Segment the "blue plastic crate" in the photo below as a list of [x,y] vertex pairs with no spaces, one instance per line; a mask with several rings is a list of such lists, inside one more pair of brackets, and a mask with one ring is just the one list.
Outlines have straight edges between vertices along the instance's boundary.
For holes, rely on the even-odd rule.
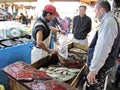
[[30,64],[31,62],[31,50],[33,45],[32,42],[28,42],[30,43],[16,45],[14,46],[0,49],[0,76],[1,80],[0,78],[0,84],[4,85],[6,90],[9,90],[8,77],[2,70],[4,67],[9,65],[15,62],[20,61],[24,61],[26,63]]

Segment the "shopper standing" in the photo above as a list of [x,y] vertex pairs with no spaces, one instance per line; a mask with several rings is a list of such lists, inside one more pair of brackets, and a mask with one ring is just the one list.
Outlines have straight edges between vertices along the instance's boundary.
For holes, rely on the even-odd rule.
[[111,7],[109,3],[110,2],[104,1],[99,1],[101,2],[97,2],[95,9],[96,17],[99,19],[100,23],[99,28],[95,35],[95,36],[92,41],[89,47],[88,56],[87,67],[88,65],[87,84],[87,89],[85,90],[103,90],[106,76],[107,76],[113,66],[114,66],[120,46],[120,30],[117,28],[119,27],[118,23],[116,19],[111,11]]
[[39,60],[45,56],[49,55],[47,54],[49,53],[53,54],[56,53],[56,50],[48,48],[49,46],[49,44],[51,36],[51,30],[54,32],[60,32],[64,34],[65,32],[62,30],[60,30],[54,27],[50,26],[47,24],[48,22],[53,20],[55,18],[56,14],[57,14],[56,9],[53,5],[49,4],[47,4],[44,8],[42,15],[42,16],[39,17],[36,21],[33,26],[32,33],[32,37],[34,45],[34,46],[31,53],[31,59],[32,63],[36,61],[37,60]]
[[86,14],[86,8],[87,10],[86,6],[82,5],[80,6],[79,7],[79,15],[75,16],[73,19],[73,36],[74,34],[73,41],[74,43],[78,43],[84,46],[88,47],[88,44],[87,35],[91,30],[91,21],[90,16],[89,18]]

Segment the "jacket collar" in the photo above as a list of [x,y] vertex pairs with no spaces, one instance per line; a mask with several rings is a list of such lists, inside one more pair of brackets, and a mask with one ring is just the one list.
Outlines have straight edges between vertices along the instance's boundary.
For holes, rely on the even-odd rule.
[[100,18],[100,22],[103,22],[106,18],[113,17],[113,12],[109,11],[110,12],[105,13],[101,19]]
[[50,22],[50,21],[45,18],[46,17],[41,16],[40,18],[47,23]]

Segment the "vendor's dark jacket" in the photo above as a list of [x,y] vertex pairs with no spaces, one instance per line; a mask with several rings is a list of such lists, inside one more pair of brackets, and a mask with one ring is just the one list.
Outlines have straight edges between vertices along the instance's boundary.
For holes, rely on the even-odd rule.
[[46,20],[46,21],[42,18],[41,17],[37,19],[33,26],[32,33],[32,37],[34,44],[36,41],[36,35],[39,30],[42,30],[43,32],[43,40],[41,41],[44,41],[50,34],[50,29],[48,25],[47,24],[49,21]]
[[86,16],[86,15],[82,17],[79,16],[81,15],[78,15],[74,17],[73,22],[73,30],[74,38],[75,38],[79,40],[84,39],[88,36],[87,35],[91,30],[91,21],[90,17]]

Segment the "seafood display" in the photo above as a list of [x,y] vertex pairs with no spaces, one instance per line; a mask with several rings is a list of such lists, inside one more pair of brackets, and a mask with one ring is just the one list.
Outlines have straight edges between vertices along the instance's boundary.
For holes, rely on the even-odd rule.
[[23,83],[26,85],[30,88],[32,88],[29,90],[79,90],[76,88],[72,87],[69,85],[63,82],[61,82],[57,80],[50,80],[48,81],[44,81],[40,82],[38,81],[27,83]]
[[14,40],[10,39],[12,40],[8,40],[2,41],[0,43],[5,46],[6,46],[6,47],[15,45],[22,44],[22,42]]
[[27,43],[31,41],[31,36],[29,35],[24,35],[26,36],[16,37],[9,39],[0,40],[0,45],[5,46],[3,47],[8,47],[20,44]]
[[22,78],[27,79],[27,77],[29,81],[29,78],[35,79],[33,78],[38,78],[45,79],[43,78],[47,79],[45,78],[49,79],[53,79],[51,77],[46,74],[46,72],[42,71],[38,71],[38,70],[28,65],[27,65],[23,62],[17,62],[15,63],[10,65],[4,68],[4,71],[11,76],[17,80],[21,79],[20,78],[24,79]]
[[78,69],[82,67],[85,63],[87,58],[87,52],[84,51],[80,49],[76,48],[71,48],[68,53],[68,58],[66,59],[60,56],[60,60],[59,64],[62,66],[64,66],[68,68],[78,68]]
[[86,54],[87,52],[81,49],[77,48],[72,48],[68,51],[78,52],[76,53],[82,54]]
[[71,48],[69,51],[68,57],[68,61],[70,59],[80,60],[80,61],[88,59],[87,58],[87,52],[81,49],[75,48]]
[[23,37],[23,38],[14,39],[17,41],[24,43],[30,42],[31,40],[31,39]]
[[69,68],[77,68],[78,69],[82,67],[85,63],[85,61],[73,60],[67,60],[63,58],[62,58],[59,63],[59,65]]
[[[83,51],[80,52],[78,49],[76,50],[72,48],[73,49],[69,49],[69,55],[68,59],[65,59],[61,57],[60,58],[58,54],[52,56],[46,57],[30,65],[27,64],[21,61],[16,62],[5,67],[3,70],[9,77],[11,81],[10,85],[12,85],[11,88],[11,90],[18,90],[20,87],[20,90],[79,90],[73,87],[77,87],[77,85],[79,81],[81,73],[83,69],[82,67],[85,65],[86,58],[85,56],[87,53]],[[14,88],[16,89],[12,88],[12,87],[16,85],[19,85]],[[21,41],[21,39],[17,40],[20,41]],[[22,89],[21,87],[22,85]],[[13,83],[15,84],[12,84]],[[17,84],[18,83],[20,84]]]
[[0,49],[6,47],[4,46],[0,44]]
[[42,68],[38,69],[41,71],[45,71],[47,74],[48,75],[52,77],[54,79],[56,79],[60,81],[67,81],[73,78],[77,75],[80,70],[81,69],[72,69],[64,67],[48,66],[50,67],[48,68]]
[[[72,87],[66,83],[60,81],[55,79],[50,76],[43,70],[40,71],[32,67],[21,61],[17,62],[16,62],[4,68],[4,72],[6,73],[12,78],[18,82],[26,88],[28,88],[24,90],[79,90],[77,89],[73,87]],[[25,89],[21,89],[19,90],[23,90]]]

